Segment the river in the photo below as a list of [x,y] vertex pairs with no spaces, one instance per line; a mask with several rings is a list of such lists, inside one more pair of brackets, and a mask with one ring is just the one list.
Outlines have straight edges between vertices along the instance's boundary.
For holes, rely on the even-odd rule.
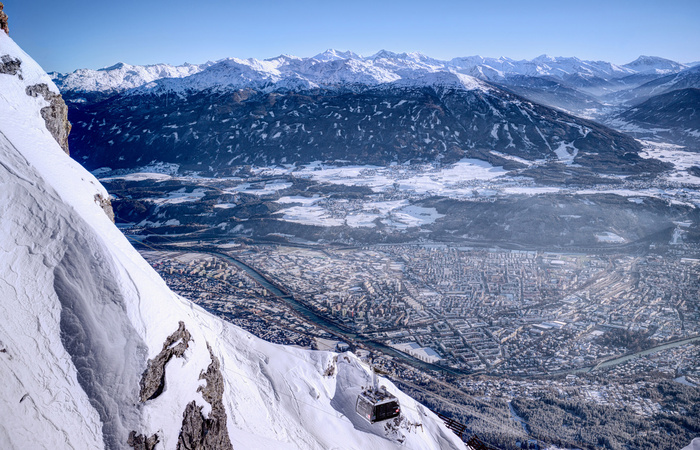
[[423,370],[445,372],[454,375],[465,375],[470,372],[452,369],[422,361],[399,351],[381,342],[372,339],[365,335],[353,332],[339,326],[332,321],[314,311],[305,304],[296,299],[293,295],[281,289],[266,276],[244,262],[227,254],[209,247],[197,246],[192,246],[188,248],[179,247],[171,247],[167,245],[157,244],[146,247],[155,250],[182,252],[186,251],[211,254],[235,266],[244,271],[263,287],[278,298],[308,322],[312,323],[346,341],[355,344],[359,343],[370,349],[401,360],[406,363]]
[[623,363],[635,358],[676,347],[697,341],[700,341],[700,335],[695,337],[689,338],[664,344],[645,350],[636,353],[605,361],[591,368],[591,371],[609,367]]

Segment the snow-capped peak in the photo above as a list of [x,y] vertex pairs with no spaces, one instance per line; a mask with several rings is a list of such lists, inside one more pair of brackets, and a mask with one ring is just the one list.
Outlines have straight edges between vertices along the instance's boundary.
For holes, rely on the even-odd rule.
[[138,87],[162,78],[183,78],[199,72],[212,64],[208,63],[199,65],[187,64],[176,66],[165,64],[159,64],[140,66],[120,62],[114,65],[96,70],[88,69],[80,69],[68,74],[53,74],[54,79],[63,92],[84,92],[115,93]]
[[316,55],[311,58],[320,61],[332,61],[336,60],[357,59],[362,59],[361,56],[351,51],[340,51],[333,49],[329,49],[324,52]]
[[684,69],[688,68],[688,66],[668,59],[652,56],[641,55],[635,60],[623,66],[623,67],[634,70],[635,72],[643,74],[667,74],[676,73]]

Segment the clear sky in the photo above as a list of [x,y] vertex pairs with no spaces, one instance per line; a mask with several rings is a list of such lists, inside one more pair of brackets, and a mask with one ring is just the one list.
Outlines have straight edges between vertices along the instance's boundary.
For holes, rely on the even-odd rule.
[[475,55],[529,59],[545,53],[552,56],[576,56],[583,59],[604,60],[622,64],[632,61],[641,54],[659,56],[682,62],[700,61],[700,0],[477,0],[353,0],[349,1],[315,0],[3,0],[9,17],[10,35],[48,71],[68,72],[80,68],[100,68],[122,61],[130,64],[181,63],[201,63],[226,57],[267,58],[282,54],[312,56],[330,48],[370,55],[382,49],[398,52],[417,51],[439,59]]

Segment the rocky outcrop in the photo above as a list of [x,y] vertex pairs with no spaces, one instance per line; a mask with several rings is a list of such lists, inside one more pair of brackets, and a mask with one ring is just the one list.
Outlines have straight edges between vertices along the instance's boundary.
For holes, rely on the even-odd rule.
[[141,402],[153,399],[159,396],[163,391],[165,387],[165,367],[172,357],[182,357],[184,353],[187,349],[191,340],[191,334],[186,330],[184,322],[180,321],[178,330],[169,336],[164,342],[162,351],[154,358],[150,359],[140,381],[140,398]]
[[8,18],[7,14],[3,11],[4,7],[3,3],[0,2],[0,30],[4,31],[5,33],[9,35]]
[[0,74],[17,75],[21,81],[23,78],[21,72],[21,62],[18,58],[14,58],[9,55],[2,55],[0,58]]
[[105,197],[100,194],[95,194],[94,199],[97,204],[102,208],[105,213],[110,219],[113,222],[115,222],[115,217],[112,205],[110,199]]
[[233,448],[229,438],[226,423],[226,413],[223,403],[223,377],[220,370],[220,362],[213,352],[208,342],[207,346],[212,361],[205,372],[201,373],[199,378],[206,381],[206,386],[201,386],[197,389],[211,406],[211,411],[207,419],[202,415],[202,406],[197,406],[195,401],[190,402],[184,410],[182,428],[178,439],[177,450],[220,450]]
[[41,114],[49,131],[67,154],[69,154],[68,136],[72,127],[67,117],[68,109],[61,95],[50,91],[48,85],[43,83],[26,87],[26,94],[33,97],[41,96],[50,104],[41,109]]
[[202,414],[202,407],[197,405],[195,401],[191,401],[186,407],[183,417],[182,428],[178,439],[177,450],[201,450],[205,448],[206,430],[206,420]]
[[157,433],[149,437],[141,434],[138,434],[134,431],[132,431],[129,436],[127,443],[129,446],[135,450],[154,450],[159,441]]

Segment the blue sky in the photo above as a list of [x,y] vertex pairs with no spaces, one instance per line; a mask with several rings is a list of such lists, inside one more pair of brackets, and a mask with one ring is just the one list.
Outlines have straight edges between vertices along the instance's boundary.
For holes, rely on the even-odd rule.
[[9,15],[10,35],[48,71],[70,71],[80,68],[100,68],[122,61],[132,64],[203,62],[232,56],[266,58],[284,54],[310,57],[331,47],[369,55],[383,49],[399,52],[417,51],[439,59],[475,55],[529,59],[545,53],[554,56],[577,56],[583,59],[605,60],[620,64],[630,62],[641,54],[660,56],[683,62],[700,61],[700,0],[605,0],[574,1],[516,0],[431,0],[374,1],[260,0],[235,1],[229,0],[119,0],[5,0],[5,10]]

